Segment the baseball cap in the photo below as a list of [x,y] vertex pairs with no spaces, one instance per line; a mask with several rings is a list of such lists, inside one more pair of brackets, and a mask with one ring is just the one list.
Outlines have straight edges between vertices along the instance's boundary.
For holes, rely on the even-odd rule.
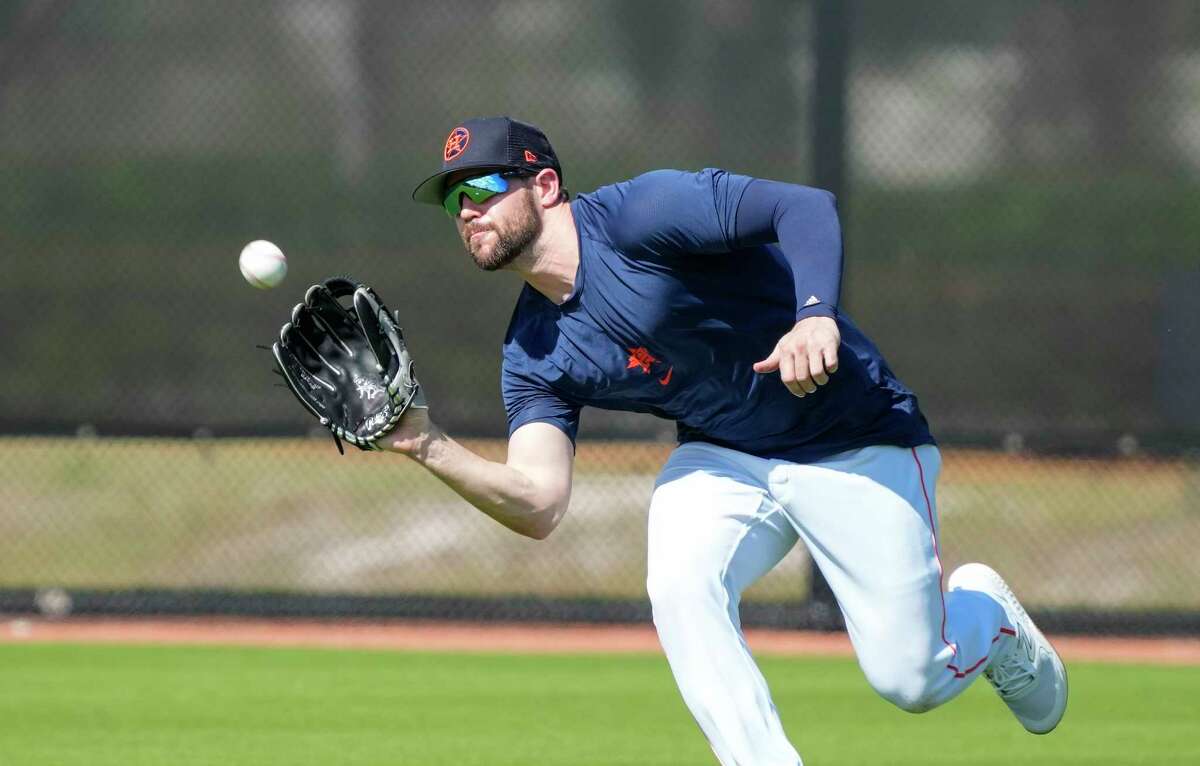
[[442,150],[442,170],[426,179],[413,190],[412,197],[417,202],[441,205],[445,178],[455,172],[468,169],[491,170],[517,169],[535,173],[545,168],[554,168],[562,180],[562,172],[558,159],[550,143],[542,131],[536,127],[505,116],[497,117],[473,118],[460,123],[449,132]]

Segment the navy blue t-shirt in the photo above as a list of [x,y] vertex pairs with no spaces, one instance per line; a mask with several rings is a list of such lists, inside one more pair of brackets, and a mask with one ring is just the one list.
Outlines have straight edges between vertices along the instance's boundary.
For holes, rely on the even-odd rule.
[[[821,190],[705,169],[699,173],[659,170],[579,196],[572,205],[581,251],[573,293],[559,306],[527,284],[518,300],[504,343],[501,381],[510,434],[527,422],[551,422],[575,441],[582,406],[647,413],[675,421],[680,442],[704,441],[762,457],[806,462],[867,445],[915,446],[934,442],[914,395],[894,376],[874,344],[836,308],[841,275],[841,237],[833,196]],[[814,394],[796,398],[782,383],[778,372],[759,374],[752,369],[801,318],[813,315],[834,316],[840,329],[839,368]]]

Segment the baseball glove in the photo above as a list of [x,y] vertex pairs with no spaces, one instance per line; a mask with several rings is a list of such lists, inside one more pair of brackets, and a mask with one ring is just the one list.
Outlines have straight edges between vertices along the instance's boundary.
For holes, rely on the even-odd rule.
[[[398,323],[370,288],[351,279],[337,277],[308,288],[303,302],[294,307],[290,321],[282,326],[279,341],[272,345],[272,352],[287,386],[310,412],[331,431],[340,453],[343,439],[363,450],[379,450],[378,442],[396,427],[408,407],[427,407]],[[351,307],[345,306],[341,299],[352,295]]]

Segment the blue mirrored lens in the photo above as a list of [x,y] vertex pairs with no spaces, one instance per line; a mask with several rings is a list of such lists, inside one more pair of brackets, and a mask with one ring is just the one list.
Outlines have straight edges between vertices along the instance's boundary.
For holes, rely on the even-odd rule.
[[495,173],[465,180],[463,184],[473,188],[491,191],[497,193],[507,191],[508,187],[507,181],[498,173]]

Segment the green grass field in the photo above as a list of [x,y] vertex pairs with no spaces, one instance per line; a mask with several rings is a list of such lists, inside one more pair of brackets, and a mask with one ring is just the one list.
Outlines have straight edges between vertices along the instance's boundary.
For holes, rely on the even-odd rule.
[[[8,766],[294,766],[308,764],[456,766],[684,766],[716,763],[677,694],[663,657],[648,655],[527,656],[237,648],[0,644],[0,762]],[[789,734],[809,766],[947,765],[1200,764],[1200,667],[1072,664],[1072,701],[1063,725],[1045,738],[1026,734],[984,682],[943,708],[917,717],[900,711],[874,696],[852,660],[764,658],[762,663]]]

